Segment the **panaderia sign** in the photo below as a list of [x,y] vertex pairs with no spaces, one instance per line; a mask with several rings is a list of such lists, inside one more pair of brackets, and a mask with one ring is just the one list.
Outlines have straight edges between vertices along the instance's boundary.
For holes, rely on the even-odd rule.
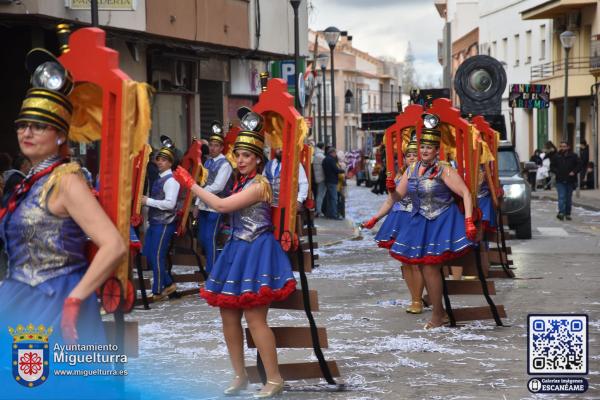
[[[98,0],[98,10],[123,11],[131,11],[137,9],[137,0]],[[68,8],[75,10],[89,10],[91,7],[91,0],[66,0],[64,5]]]

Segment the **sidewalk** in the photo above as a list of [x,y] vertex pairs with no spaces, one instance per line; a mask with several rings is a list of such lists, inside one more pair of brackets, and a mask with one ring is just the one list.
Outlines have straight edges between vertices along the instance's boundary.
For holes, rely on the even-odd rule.
[[[576,197],[576,191],[573,192],[572,202],[574,206],[577,206],[595,211],[600,211],[600,190],[580,190],[580,198]],[[539,200],[546,200],[557,201],[557,193],[555,189],[550,190],[537,190],[532,193],[532,198]]]
[[351,221],[347,219],[343,220],[334,220],[321,217],[319,218],[315,218],[314,222],[317,232],[317,234],[314,240],[319,244],[319,247],[324,247],[333,245],[343,241],[353,239],[359,236],[359,229],[353,225]]

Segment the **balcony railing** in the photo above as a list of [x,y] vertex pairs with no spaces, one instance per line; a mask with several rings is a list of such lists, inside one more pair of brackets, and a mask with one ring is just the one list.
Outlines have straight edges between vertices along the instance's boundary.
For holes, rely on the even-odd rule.
[[[552,78],[552,77],[564,75],[565,59],[533,66],[532,66],[530,71],[531,81],[536,80]],[[578,58],[569,58],[568,62],[569,66],[569,75],[586,75],[590,73],[590,69],[596,68],[597,59],[588,57],[582,57]]]

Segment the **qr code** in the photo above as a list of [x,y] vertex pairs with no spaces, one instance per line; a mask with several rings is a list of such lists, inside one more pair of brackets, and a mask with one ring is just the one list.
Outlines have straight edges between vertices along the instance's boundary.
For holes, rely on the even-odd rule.
[[528,315],[528,373],[533,375],[542,374],[573,374],[584,375],[588,373],[587,358],[587,315]]

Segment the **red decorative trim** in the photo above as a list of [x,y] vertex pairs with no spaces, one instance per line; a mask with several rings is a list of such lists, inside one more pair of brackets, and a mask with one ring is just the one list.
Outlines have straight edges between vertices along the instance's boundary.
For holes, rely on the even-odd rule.
[[258,293],[250,292],[244,293],[238,296],[228,295],[210,292],[201,287],[200,291],[200,296],[206,300],[209,305],[217,307],[235,309],[247,309],[267,305],[273,302],[285,300],[291,294],[296,290],[296,280],[290,280],[280,289],[274,290],[267,286],[262,286]]
[[496,228],[495,226],[491,226],[489,221],[482,221],[482,228],[485,232],[490,233],[494,233],[496,232]]
[[378,241],[377,243],[378,247],[383,248],[390,249],[393,245],[395,243],[395,239],[394,238],[384,241]]
[[419,258],[409,258],[396,253],[390,251],[390,255],[404,264],[415,265],[415,264],[430,265],[434,265],[441,264],[448,261],[459,258],[470,252],[473,249],[469,246],[457,252],[446,251],[439,255],[431,256],[426,256]]

